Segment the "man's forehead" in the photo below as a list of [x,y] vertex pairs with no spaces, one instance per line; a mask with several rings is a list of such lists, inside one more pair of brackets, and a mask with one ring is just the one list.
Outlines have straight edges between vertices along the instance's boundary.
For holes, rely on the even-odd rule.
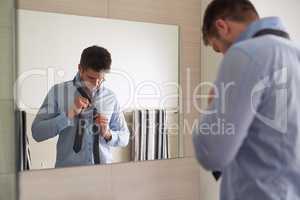
[[98,72],[92,69],[88,68],[86,71],[88,75],[95,76],[104,76],[106,72],[102,71]]

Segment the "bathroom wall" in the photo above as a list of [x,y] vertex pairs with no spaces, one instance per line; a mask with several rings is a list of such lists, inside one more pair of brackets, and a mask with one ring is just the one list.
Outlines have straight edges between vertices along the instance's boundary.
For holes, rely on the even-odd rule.
[[181,110],[180,115],[182,120],[181,141],[181,155],[184,159],[135,163],[84,168],[71,168],[67,170],[52,170],[20,173],[21,200],[57,199],[98,199],[103,197],[103,199],[145,199],[183,199],[187,200],[192,199],[199,200],[202,192],[207,192],[200,188],[199,166],[192,156],[194,155],[191,137],[191,127],[195,119],[198,119],[198,113],[191,102],[199,103],[199,99],[193,99],[194,90],[200,81],[200,22],[201,0],[161,0],[159,1],[147,0],[46,0],[42,1],[38,0],[19,0],[17,4],[17,8],[70,14],[137,21],[179,25],[180,33],[180,83],[182,90]]
[[[124,165],[102,166],[98,177],[107,170],[111,173],[120,174],[127,191],[135,191],[135,197],[148,197],[154,199],[177,199],[170,196],[175,189],[178,199],[188,199],[217,200],[219,187],[211,178],[210,174],[201,170],[198,175],[198,165],[193,159],[193,149],[187,125],[191,124],[198,116],[197,111],[187,103],[200,100],[192,97],[193,90],[200,81],[213,81],[221,58],[207,48],[201,45],[200,29],[201,21],[200,9],[203,13],[208,0],[163,0],[159,1],[145,0],[89,0],[88,4],[86,0],[18,0],[18,8],[83,15],[148,22],[174,24],[180,25],[180,61],[181,65],[180,78],[180,85],[184,88],[182,106],[182,120],[186,126],[182,126],[183,146],[181,154],[188,158],[179,160],[147,162],[135,164],[129,163]],[[14,199],[14,173],[11,169],[14,158],[12,149],[14,138],[6,132],[13,130],[12,109],[12,101],[6,97],[11,95],[11,90],[7,87],[11,82],[13,76],[12,67],[1,67],[2,70],[7,70],[8,76],[1,72],[0,94],[1,100],[1,123],[12,124],[5,130],[1,129],[1,155],[0,199]],[[269,0],[263,1],[253,0],[262,16],[267,15],[281,15],[287,23],[289,29],[296,40],[300,37],[297,21],[299,17],[299,3],[295,0]],[[11,28],[12,0],[1,0],[1,16],[1,22],[0,30],[1,38],[1,52],[5,52],[12,47]],[[33,191],[33,185],[37,177],[43,177],[44,173],[55,173],[54,177],[61,177],[64,182],[58,181],[58,186],[64,186],[63,183],[68,184],[73,183],[73,179],[67,178],[76,174],[74,170],[68,171],[41,171],[34,174],[27,172],[21,175],[20,179],[22,188],[23,200],[29,197],[25,190]],[[169,173],[176,176],[169,181],[174,185],[163,188],[163,190],[158,187],[148,191],[147,185],[143,185],[137,192],[133,189],[146,178],[147,173],[150,168],[150,177],[160,174],[164,181],[169,179],[166,172],[168,168],[172,169]],[[88,184],[100,183],[88,175],[83,178],[79,176],[82,183],[75,183],[75,187],[65,187],[57,196],[75,191]],[[107,194],[107,191],[115,191],[123,186],[108,186],[112,190],[105,190],[104,184],[89,188],[82,193],[76,193],[79,200],[80,194],[87,194],[96,195],[91,192],[100,189],[101,194]],[[1,53],[1,65],[13,66],[11,56],[5,56]],[[50,189],[52,185],[47,183],[47,178],[38,181]],[[37,200],[48,196],[44,194],[39,194]],[[163,191],[159,198],[155,191]],[[114,179],[116,184],[123,184],[118,179]],[[189,169],[184,166],[194,168],[188,176]],[[85,173],[87,169],[83,168],[79,174]],[[196,177],[195,182],[189,181],[192,177]],[[153,184],[158,182],[153,178]],[[2,42],[2,38],[9,38]],[[200,105],[205,106],[205,101]],[[204,93],[208,90],[203,88]],[[8,161],[3,164],[2,160]],[[133,170],[142,170],[137,172]],[[53,196],[57,194],[52,192]],[[97,170],[97,167],[92,169]]]
[[199,103],[197,99],[193,99],[193,93],[197,85],[200,81],[200,27],[201,20],[200,13],[201,0],[187,0],[183,1],[177,0],[164,0],[160,1],[142,0],[89,0],[88,3],[84,0],[77,0],[73,1],[67,0],[46,0],[42,2],[38,0],[18,0],[17,7],[21,9],[35,10],[79,15],[86,16],[103,17],[115,19],[120,19],[136,21],[179,25],[180,33],[179,32],[180,42],[180,83],[182,90],[181,112],[182,122],[185,120],[186,127],[182,126],[182,132],[187,134],[182,134],[183,140],[183,147],[181,153],[182,156],[193,156],[193,150],[191,140],[191,135],[189,130],[194,120],[198,117],[198,113],[191,102]]
[[49,170],[31,171],[25,172],[20,175],[20,200],[63,200],[67,199],[74,200],[80,200],[84,199],[93,200],[97,200],[101,199],[108,200],[164,200],[201,200],[199,190],[199,168],[196,162],[192,159],[175,159],[166,161],[152,161],[133,163],[108,165],[93,167],[71,168],[67,170],[63,169]]
[[15,153],[15,142],[14,119],[13,87],[13,84],[15,77],[14,48],[14,1],[8,0],[1,0],[0,3],[0,70],[1,68],[0,77],[0,200],[10,200],[15,199],[16,195],[16,166],[15,162],[16,158]]
[[[112,55],[112,71],[106,75],[104,85],[115,93],[120,104],[120,109],[129,113],[136,109],[143,109],[164,108],[168,110],[167,117],[170,127],[177,125],[178,90],[176,85],[171,87],[169,83],[176,84],[179,80],[178,75],[179,71],[178,26],[170,25],[149,23],[74,15],[18,9],[17,13],[18,29],[17,39],[18,81],[18,108],[27,112],[27,131],[31,160],[30,169],[40,169],[53,168],[56,160],[56,146],[58,137],[39,143],[32,138],[31,128],[32,122],[49,89],[55,84],[72,79],[77,72],[81,51],[88,46],[97,44],[106,47]],[[130,144],[125,148],[113,148],[113,162],[123,162],[130,161]],[[177,157],[177,151],[178,135],[178,131],[172,129],[168,133],[172,142],[169,146],[172,158]],[[139,94],[154,94],[145,97]],[[177,95],[171,98],[170,94]],[[127,125],[130,126],[128,119]]]
[[[193,150],[191,142],[191,138],[188,129],[198,115],[197,111],[188,103],[194,100],[192,96],[193,89],[200,80],[205,81],[214,80],[220,58],[205,47],[201,47],[200,27],[201,21],[200,10],[204,10],[206,6],[206,0],[187,0],[183,1],[177,0],[164,0],[160,1],[142,0],[90,0],[88,4],[86,0],[46,0],[42,2],[38,0],[19,0],[18,7],[20,8],[45,11],[49,11],[81,15],[85,15],[137,21],[172,24],[176,24],[180,25],[180,44],[181,50],[180,54],[181,72],[180,82],[183,89],[182,114],[183,121],[186,126],[182,128],[186,133],[182,135],[184,147],[180,153],[186,157],[193,157]],[[296,0],[289,0],[263,1],[253,0],[262,16],[273,15],[281,15],[287,23],[288,28],[296,39],[300,37],[297,21],[299,5]],[[5,86],[12,82],[12,67],[5,68],[11,75],[1,78],[1,87],[1,97],[5,97],[3,102],[1,98],[1,108],[3,119],[1,122],[7,124],[12,124],[12,101],[7,98],[7,94],[12,92]],[[200,177],[200,184],[195,186],[199,188],[202,199],[217,199],[218,187],[211,178],[210,174],[201,170]],[[3,0],[1,3],[2,15],[6,14],[8,17],[1,18],[1,24],[5,23],[7,24],[1,27],[1,33],[10,38],[12,5],[11,1]],[[0,140],[4,144],[0,147],[6,150],[0,152],[2,157],[8,157],[9,153],[13,151],[13,148],[6,148],[7,146],[12,147],[13,139],[7,135],[1,133],[1,137],[6,137]],[[13,185],[14,175],[5,175],[3,180],[7,180]],[[6,53],[12,41],[12,39],[2,41],[8,43],[7,47],[3,46]],[[5,58],[10,66],[13,60],[8,56],[0,60],[5,62]],[[12,165],[7,164],[5,168],[10,169],[3,171],[10,173]],[[156,166],[160,166],[161,162],[173,162],[171,161],[158,161]],[[13,163],[13,157],[9,156],[9,160]],[[187,164],[187,159],[179,161]],[[132,166],[136,165],[131,163],[125,165]],[[12,130],[9,127],[5,130]],[[10,116],[8,121],[6,116]],[[0,131],[4,133],[8,131]],[[6,189],[5,191],[11,191]]]

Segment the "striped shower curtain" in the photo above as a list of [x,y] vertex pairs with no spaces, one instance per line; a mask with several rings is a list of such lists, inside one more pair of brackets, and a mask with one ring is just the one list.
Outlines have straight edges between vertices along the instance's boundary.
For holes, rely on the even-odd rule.
[[167,130],[166,126],[167,119],[166,110],[162,109],[155,109],[153,110],[135,110],[133,114],[133,127],[134,139],[132,143],[133,147],[132,155],[134,161],[142,160],[146,160],[165,159],[169,158],[169,150]]

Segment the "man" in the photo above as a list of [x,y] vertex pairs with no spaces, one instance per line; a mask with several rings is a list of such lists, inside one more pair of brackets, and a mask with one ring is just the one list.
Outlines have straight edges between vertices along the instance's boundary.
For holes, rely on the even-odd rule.
[[106,49],[96,46],[92,46],[85,49],[82,53],[80,63],[78,66],[78,72],[73,80],[56,85],[52,87],[44,101],[32,125],[32,134],[34,139],[39,142],[52,138],[58,135],[56,167],[111,163],[112,157],[111,147],[119,146],[123,147],[127,145],[129,140],[129,132],[123,115],[115,95],[112,91],[103,86],[105,75],[110,69],[111,65],[111,55]]
[[215,51],[223,53],[224,57],[220,67],[218,78],[215,83],[214,96],[207,110],[193,131],[193,139],[197,158],[205,169],[222,171],[222,178],[220,200],[293,200],[300,199],[300,137],[299,132],[300,112],[298,108],[300,92],[297,87],[300,83],[300,49],[289,39],[288,35],[279,18],[275,17],[260,19],[254,6],[247,0],[214,0],[209,5],[205,13],[203,27],[203,37],[206,44],[212,46]]

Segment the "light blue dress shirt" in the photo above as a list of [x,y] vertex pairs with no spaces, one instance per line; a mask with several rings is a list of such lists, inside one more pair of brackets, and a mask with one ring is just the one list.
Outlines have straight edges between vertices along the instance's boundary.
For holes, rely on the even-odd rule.
[[[82,142],[82,147],[80,153],[75,153],[73,149],[75,134],[76,130],[76,126],[79,121],[77,116],[72,120],[69,119],[66,114],[74,102],[74,98],[79,95],[79,94],[72,80],[53,86],[44,101],[32,125],[32,134],[34,139],[39,142],[52,138],[58,135],[57,150],[56,162],[55,167],[62,167],[94,164],[93,157],[93,137],[92,126],[93,124],[92,109],[88,109],[82,112],[82,120],[86,120],[86,127]],[[130,134],[123,114],[120,109],[117,99],[114,93],[102,85],[93,94],[93,98],[92,107],[95,107],[99,113],[107,117],[112,135],[112,139],[108,142],[102,137],[100,137],[99,147],[100,151],[100,164],[112,163],[112,147],[125,147],[128,143]],[[80,84],[80,78],[78,73],[75,78],[76,83]]]
[[252,23],[225,55],[220,67],[219,73],[216,83],[216,97],[193,131],[193,138],[196,156],[202,166],[208,170],[218,170],[223,172],[220,196],[220,200],[300,200],[300,194],[300,97],[300,48],[291,41],[277,36],[269,35],[253,38],[256,33],[263,29],[274,29],[286,31],[279,18],[271,16]]

